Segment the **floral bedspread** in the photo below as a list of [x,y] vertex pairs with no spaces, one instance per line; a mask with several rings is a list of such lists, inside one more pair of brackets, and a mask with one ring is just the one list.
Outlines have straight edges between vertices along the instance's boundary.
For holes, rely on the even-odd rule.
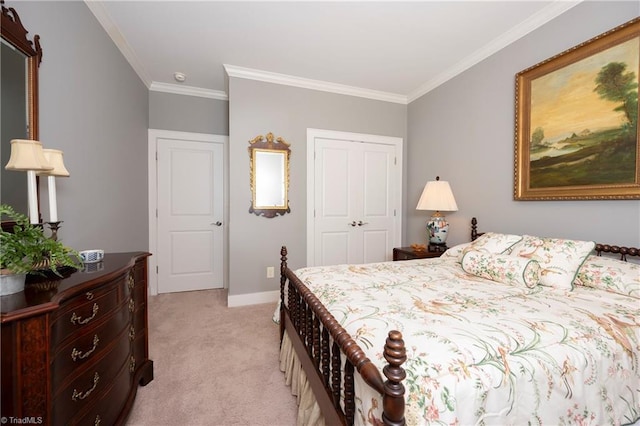
[[[502,284],[466,274],[456,260],[441,258],[359,265],[342,265],[298,269],[295,274],[310,288],[380,369],[386,364],[381,352],[388,332],[394,329],[402,331],[407,350],[405,389],[406,407],[405,417],[408,425],[464,425],[487,424],[595,425],[632,423],[640,418],[640,299],[585,287],[577,287],[572,291],[554,289],[549,287]],[[357,424],[370,424],[381,417],[381,398],[356,377],[356,393],[358,397]]]

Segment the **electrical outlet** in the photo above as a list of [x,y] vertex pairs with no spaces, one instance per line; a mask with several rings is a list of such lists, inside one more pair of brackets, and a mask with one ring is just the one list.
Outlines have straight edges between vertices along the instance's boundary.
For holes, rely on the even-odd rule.
[[267,278],[274,278],[275,274],[275,268],[273,267],[267,267]]

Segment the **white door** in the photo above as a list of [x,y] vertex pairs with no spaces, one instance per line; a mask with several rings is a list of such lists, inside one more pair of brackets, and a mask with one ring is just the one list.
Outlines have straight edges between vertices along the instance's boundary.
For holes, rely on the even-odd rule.
[[311,221],[312,255],[307,258],[310,265],[326,265],[346,263],[366,263],[391,260],[393,248],[400,243],[400,216],[401,188],[398,137],[391,141],[369,137],[372,141],[366,141],[368,135],[338,134],[322,137],[325,133],[320,132],[311,138],[309,149],[313,150],[312,178]]
[[223,288],[223,187],[223,144],[197,141],[157,138],[157,224],[158,228],[157,243],[158,293]]

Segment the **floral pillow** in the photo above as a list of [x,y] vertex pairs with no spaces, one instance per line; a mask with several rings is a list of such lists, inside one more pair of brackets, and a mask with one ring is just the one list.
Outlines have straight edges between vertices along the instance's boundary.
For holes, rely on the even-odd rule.
[[612,292],[630,296],[640,298],[640,265],[611,258],[590,255],[581,266],[574,281],[574,284],[601,289]]
[[459,261],[462,262],[465,253],[472,250],[495,254],[502,254],[523,238],[518,235],[504,234],[488,232],[482,235],[472,242],[459,253]]
[[580,267],[595,247],[595,243],[591,241],[585,241],[550,238],[543,238],[526,235],[511,248],[511,255],[538,261],[542,269],[540,281],[541,285],[570,290],[574,288],[572,284]]
[[537,261],[520,257],[516,257],[504,254],[493,254],[472,250],[464,254],[462,262],[462,267],[464,271],[473,275],[494,281],[512,285],[525,285],[526,287],[533,288],[540,282],[541,267]]

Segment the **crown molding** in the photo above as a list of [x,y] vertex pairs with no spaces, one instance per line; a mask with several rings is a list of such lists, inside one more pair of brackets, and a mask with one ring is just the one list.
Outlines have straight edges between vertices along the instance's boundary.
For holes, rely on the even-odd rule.
[[128,43],[123,35],[113,21],[109,13],[103,5],[101,1],[84,0],[84,2],[113,41],[117,47],[142,81],[148,89],[152,82],[146,70]]
[[226,64],[223,65],[229,77],[233,77],[260,81],[277,84],[333,93],[359,97],[388,102],[403,104],[407,104],[407,97],[403,95],[387,92],[373,90],[323,81],[310,79],[288,75],[265,71]]
[[152,91],[176,94],[214,99],[228,101],[228,96],[226,92],[222,91],[200,88],[199,87],[171,84],[153,81],[148,89]]
[[491,42],[464,59],[445,72],[428,81],[407,96],[409,104],[415,100],[449,80],[465,71],[473,66],[504,48],[579,4],[585,0],[574,0],[570,1],[560,0],[555,0],[554,2],[530,17],[515,27],[496,38]]

